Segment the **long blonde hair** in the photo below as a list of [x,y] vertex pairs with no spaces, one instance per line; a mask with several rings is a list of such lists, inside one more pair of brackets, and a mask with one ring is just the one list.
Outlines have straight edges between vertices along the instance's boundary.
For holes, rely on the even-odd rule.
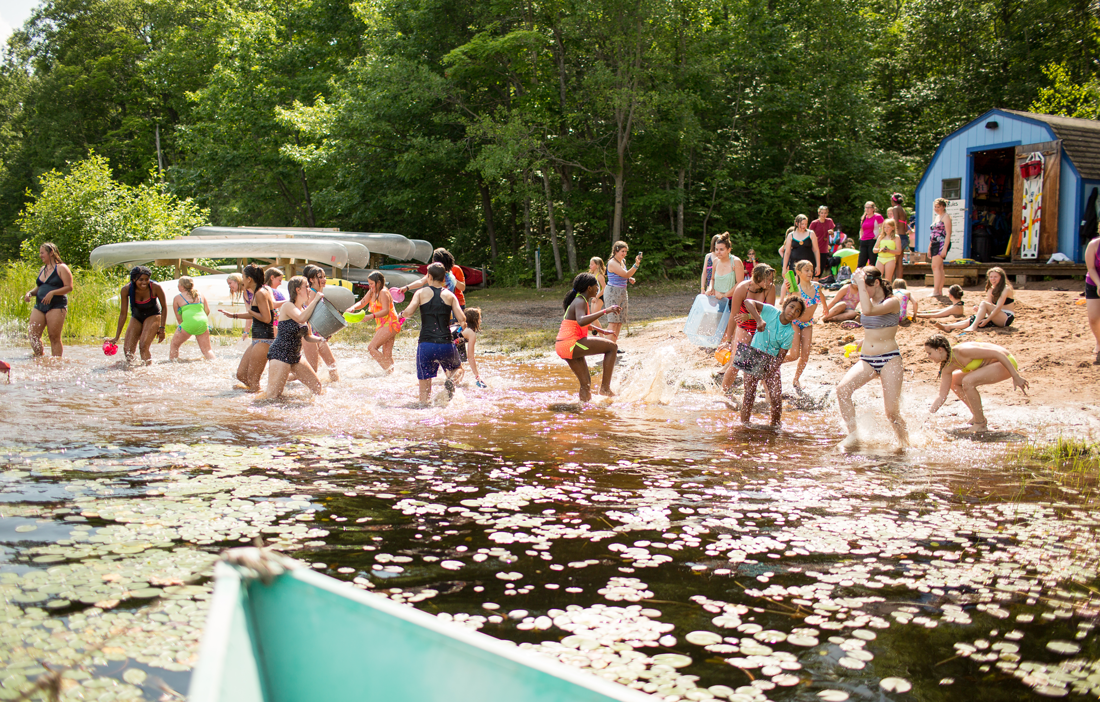
[[606,265],[603,260],[599,257],[594,256],[590,259],[590,263],[595,262],[598,266],[599,272],[601,276],[606,276]]
[[237,272],[232,272],[227,277],[227,282],[232,281],[236,282],[237,291],[231,294],[231,303],[236,303],[241,301],[244,297],[244,279],[241,273]]
[[178,283],[188,294],[193,294],[194,282],[193,278],[187,276],[183,276],[179,278]]

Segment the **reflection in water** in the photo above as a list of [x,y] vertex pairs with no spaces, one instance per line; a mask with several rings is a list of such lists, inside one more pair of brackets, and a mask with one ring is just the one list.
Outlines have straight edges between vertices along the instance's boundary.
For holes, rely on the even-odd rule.
[[16,357],[14,383],[1,389],[5,399],[4,470],[0,487],[0,587],[7,604],[0,626],[0,699],[13,697],[41,672],[40,661],[82,667],[65,686],[72,696],[158,699],[157,678],[176,688],[185,686],[206,612],[211,564],[219,550],[261,538],[330,575],[668,699],[876,699],[912,688],[917,700],[1017,699],[1028,687],[1050,696],[1100,692],[1093,622],[1099,612],[1091,590],[1100,558],[1095,515],[1078,494],[1049,483],[1023,488],[1018,474],[998,467],[999,446],[946,441],[930,429],[916,451],[896,455],[890,436],[877,448],[845,456],[832,448],[842,435],[830,410],[788,410],[781,433],[744,430],[708,383],[707,373],[688,366],[672,343],[624,364],[612,403],[578,406],[573,376],[556,359],[484,360],[488,388],[464,387],[448,406],[419,410],[410,353],[398,353],[397,373],[384,377],[360,349],[337,348],[344,379],[318,400],[294,385],[285,401],[270,403],[231,388],[236,356],[122,371],[91,349],[75,348],[61,367],[36,367]]

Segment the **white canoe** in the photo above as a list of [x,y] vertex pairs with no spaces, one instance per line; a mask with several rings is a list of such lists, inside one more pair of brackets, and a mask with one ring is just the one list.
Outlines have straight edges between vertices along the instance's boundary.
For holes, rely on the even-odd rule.
[[432,254],[434,250],[431,243],[425,240],[417,239],[411,240],[414,245],[415,251],[413,258],[422,262],[427,263],[431,260]]
[[[211,311],[209,318],[212,327],[219,329],[243,328],[244,320],[232,319],[218,312],[220,308],[233,314],[241,314],[247,311],[248,306],[241,297],[234,299],[230,294],[227,279],[229,274],[193,276],[194,289],[206,299]],[[351,290],[333,285],[327,285],[324,290],[325,298],[331,302],[341,312],[355,303],[356,295]],[[171,308],[174,297],[178,294],[178,279],[157,281],[165,291],[166,300]],[[286,279],[277,290],[287,297]],[[166,322],[171,325],[176,323],[174,315],[170,310]],[[118,304],[117,295],[113,302]]]
[[105,245],[96,248],[90,255],[91,265],[99,267],[110,267],[123,264],[142,263],[163,259],[234,258],[291,258],[313,261],[340,268],[346,267],[349,259],[348,249],[334,241],[264,238],[240,238],[236,239],[184,239],[139,241]]
[[425,241],[428,254],[424,255],[424,246],[420,246],[402,235],[391,233],[335,232],[300,230],[289,230],[243,227],[239,228],[227,227],[197,227],[191,231],[191,236],[200,237],[253,237],[257,236],[286,237],[291,236],[296,239],[327,239],[335,241],[349,240],[365,245],[373,252],[385,255],[398,260],[407,260],[416,259],[427,262],[431,255],[431,244]]

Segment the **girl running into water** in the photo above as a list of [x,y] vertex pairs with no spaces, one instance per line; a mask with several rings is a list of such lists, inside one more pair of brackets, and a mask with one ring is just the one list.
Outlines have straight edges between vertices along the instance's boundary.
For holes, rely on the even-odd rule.
[[375,271],[368,276],[368,290],[363,299],[349,309],[348,312],[355,312],[367,306],[371,313],[370,317],[376,321],[376,330],[368,346],[368,352],[380,365],[387,375],[392,373],[394,366],[392,351],[396,336],[401,329],[401,322],[398,316],[390,293],[387,287],[385,278],[382,273]]
[[937,334],[925,341],[924,349],[929,359],[940,364],[940,383],[939,394],[929,410],[934,414],[945,402],[949,391],[954,391],[957,397],[965,403],[972,413],[971,423],[973,431],[986,431],[987,423],[977,386],[994,384],[1011,378],[1014,386],[1025,393],[1030,384],[1019,374],[1017,361],[1007,349],[995,344],[980,342],[969,342],[958,344],[953,348],[945,336]]
[[[763,263],[756,263],[753,268],[751,278],[743,281],[735,287],[730,298],[731,309],[738,311],[730,317],[720,348],[727,348],[735,353],[739,343],[750,344],[756,331],[756,321],[746,307],[746,301],[753,300],[767,304],[774,304],[776,297],[776,289],[774,283],[774,269]],[[725,371],[722,382],[722,391],[728,393],[734,385],[738,370],[731,362]]]
[[[303,347],[303,352],[307,360],[315,371],[319,370],[320,359],[324,361],[329,370],[329,380],[334,383],[340,380],[334,355],[329,346],[327,339],[311,335],[312,340],[307,340]],[[314,265],[308,265],[303,268],[303,273],[309,283],[311,295],[321,294],[326,284],[327,277],[323,269]]]
[[741,261],[735,256],[731,255],[731,243],[729,233],[725,232],[719,236],[714,248],[713,269],[710,284],[704,294],[717,298],[719,302],[719,314],[723,313],[730,305],[729,300],[736,285],[740,284],[744,278],[744,267]]
[[594,322],[604,315],[620,313],[620,308],[613,305],[597,312],[591,312],[589,301],[599,292],[595,277],[589,273],[581,273],[575,277],[571,290],[562,301],[565,312],[555,343],[555,351],[566,362],[579,381],[579,398],[585,403],[591,399],[591,377],[585,357],[603,354],[603,368],[599,395],[613,396],[610,385],[617,356],[617,346],[614,341],[588,336],[589,329],[614,336],[612,332],[593,326]]
[[177,323],[177,328],[170,342],[169,360],[178,360],[180,348],[190,337],[194,336],[203,355],[208,360],[214,360],[215,355],[212,349],[209,328],[209,307],[205,298],[195,291],[193,278],[182,276],[178,282],[178,294],[173,301],[173,308]]
[[589,273],[595,276],[600,291],[595,298],[590,301],[592,313],[602,310],[604,307],[603,295],[607,285],[606,278],[607,269],[603,260],[598,257],[591,257],[590,262]]
[[475,378],[475,382],[478,387],[486,387],[480,376],[476,360],[476,347],[477,335],[481,329],[482,318],[480,308],[468,308],[464,311],[466,316],[465,325],[452,325],[452,334],[455,338],[455,343],[459,356],[460,362],[468,362]]
[[316,395],[323,394],[324,390],[313,366],[304,360],[302,354],[303,341],[316,344],[323,340],[309,333],[308,320],[317,304],[321,303],[324,296],[319,292],[311,293],[309,281],[301,276],[294,276],[288,282],[288,301],[281,304],[278,309],[278,333],[275,341],[271,343],[267,353],[267,358],[270,366],[266,397],[272,399],[281,396],[291,372]]
[[798,283],[796,292],[804,303],[804,311],[793,323],[795,332],[790,350],[784,362],[798,361],[793,380],[793,386],[798,392],[802,390],[799,380],[808,362],[812,347],[813,329],[813,319],[822,297],[820,285],[811,280],[815,269],[813,262],[801,261],[794,265]]
[[[246,290],[245,285],[245,279],[242,273],[234,272],[227,275],[227,283],[230,293],[230,304],[237,304],[243,302],[246,304],[252,304],[252,293]],[[251,317],[246,317],[242,332],[242,339],[248,338],[251,325]],[[220,310],[225,314],[231,317],[235,316]]]
[[252,343],[242,356],[236,374],[237,379],[243,384],[248,392],[259,392],[261,378],[268,361],[268,352],[276,337],[275,328],[276,302],[270,289],[264,285],[265,275],[263,269],[254,263],[244,267],[242,279],[242,293],[251,297],[251,305],[249,311],[238,314],[219,310],[229,318],[247,320],[246,328],[250,328]]
[[901,304],[877,268],[868,266],[853,272],[853,279],[859,290],[862,323],[865,331],[860,360],[847,373],[836,390],[841,415],[849,433],[841,444],[843,448],[855,447],[859,442],[855,407],[852,397],[855,391],[877,377],[881,381],[886,419],[891,423],[901,448],[907,448],[909,444],[906,424],[900,412],[900,405],[903,377],[903,360],[896,340]]
[[963,300],[964,291],[958,284],[950,286],[947,292],[949,298],[951,302],[948,306],[934,312],[917,312],[916,317],[924,319],[935,319],[951,317],[965,317],[965,308]]
[[[627,285],[635,282],[633,277],[640,266],[642,254],[638,252],[634,262],[634,266],[629,269],[625,268],[625,260],[628,253],[628,245],[622,241],[616,241],[613,246],[611,258],[608,263],[608,283],[603,295],[605,305],[609,311],[610,315],[607,320],[610,331],[597,328],[598,332],[608,334],[613,342],[617,342],[621,328],[627,316],[629,301]],[[615,312],[610,312],[611,307],[615,308]]]
[[145,266],[137,266],[130,270],[130,283],[120,288],[120,313],[115,337],[110,339],[111,343],[117,345],[129,312],[130,318],[124,342],[124,353],[128,363],[133,363],[136,351],[140,351],[140,356],[144,366],[152,363],[150,348],[155,337],[159,344],[165,339],[165,329],[163,311],[167,309],[165,293],[159,284],[151,280],[151,270]]
[[990,325],[997,327],[1010,327],[1014,320],[1014,288],[1008,283],[1005,271],[997,266],[987,270],[987,280],[985,288],[986,297],[974,308],[975,314],[964,320],[948,324],[932,322],[940,331],[962,330],[972,332],[978,328]]
[[41,339],[44,328],[47,332],[53,357],[61,357],[63,353],[62,334],[67,313],[67,294],[73,290],[73,276],[68,266],[62,262],[59,250],[55,244],[46,242],[39,247],[39,255],[43,265],[36,278],[36,286],[27,292],[22,299],[28,303],[33,296],[36,300],[31,312],[28,333],[33,355],[39,357],[45,355]]
[[741,422],[748,426],[755,403],[758,383],[763,379],[770,406],[770,425],[777,428],[780,424],[782,411],[782,394],[780,368],[793,341],[795,330],[793,324],[805,311],[805,305],[798,295],[791,295],[784,300],[781,308],[752,300],[745,300],[748,315],[738,314],[737,317],[751,316],[756,323],[757,330],[752,339],[751,347],[774,357],[774,361],[769,362],[761,376],[745,373],[743,401],[740,416]]

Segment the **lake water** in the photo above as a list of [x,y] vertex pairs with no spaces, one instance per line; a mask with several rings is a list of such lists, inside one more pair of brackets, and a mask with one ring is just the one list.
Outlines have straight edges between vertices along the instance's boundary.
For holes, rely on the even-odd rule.
[[[1016,464],[1006,441],[951,440],[912,417],[917,448],[898,455],[883,431],[864,451],[843,455],[833,448],[841,437],[832,396],[819,396],[821,409],[787,411],[783,432],[740,428],[701,370],[684,368],[675,345],[624,358],[615,402],[580,408],[570,372],[556,358],[486,356],[482,366],[489,388],[464,387],[447,407],[418,408],[409,346],[398,346],[398,372],[385,378],[362,348],[336,348],[344,378],[317,400],[295,383],[281,402],[263,402],[232,388],[238,354],[225,346],[217,362],[162,363],[126,372],[93,348],[71,347],[63,364],[35,366],[21,347],[0,350],[15,365],[13,384],[0,386],[3,403],[0,490],[0,699],[16,699],[48,666],[63,670],[62,698],[94,700],[160,699],[166,687],[185,693],[211,593],[209,575],[220,550],[260,539],[326,574],[667,699],[798,700],[1014,700],[1031,696],[1100,697],[1097,574],[1100,552],[1091,484],[1059,483]],[[1043,434],[1019,416],[1000,439]]]

